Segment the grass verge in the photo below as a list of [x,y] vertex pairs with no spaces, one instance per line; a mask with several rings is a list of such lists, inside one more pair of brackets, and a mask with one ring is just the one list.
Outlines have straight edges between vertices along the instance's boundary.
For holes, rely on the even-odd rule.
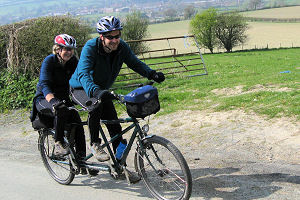
[[[245,110],[247,112],[253,112],[273,118],[274,117],[294,117],[300,120],[300,87],[300,67],[299,60],[300,48],[288,49],[265,50],[242,52],[214,54],[205,54],[204,58],[209,75],[190,78],[181,78],[167,77],[166,81],[161,84],[154,85],[159,89],[161,108],[162,108],[158,115],[162,115],[182,110],[208,110],[217,111],[239,109]],[[129,92],[123,89],[122,93]]]

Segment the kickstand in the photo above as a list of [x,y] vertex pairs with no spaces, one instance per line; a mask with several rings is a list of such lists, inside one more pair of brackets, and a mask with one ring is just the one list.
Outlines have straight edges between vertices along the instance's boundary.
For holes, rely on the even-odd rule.
[[131,184],[129,177],[129,174],[125,166],[123,166],[123,170],[127,181],[128,185],[132,185]]
[[118,174],[115,169],[112,165],[112,163],[110,162],[108,162],[108,165],[110,169],[110,175],[115,179],[117,179],[118,175]]

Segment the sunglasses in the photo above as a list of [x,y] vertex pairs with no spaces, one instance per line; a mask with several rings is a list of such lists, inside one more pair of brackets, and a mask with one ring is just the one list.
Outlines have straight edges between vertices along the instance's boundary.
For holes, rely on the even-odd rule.
[[74,48],[67,47],[63,47],[64,50],[68,51],[72,51],[73,49]]
[[103,35],[103,37],[107,38],[109,40],[115,39],[119,39],[121,36],[121,34],[119,34],[114,36],[110,35]]

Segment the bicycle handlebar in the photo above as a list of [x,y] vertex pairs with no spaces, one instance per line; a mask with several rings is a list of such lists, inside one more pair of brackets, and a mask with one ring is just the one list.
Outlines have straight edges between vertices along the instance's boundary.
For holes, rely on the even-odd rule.
[[[125,95],[119,94],[114,93],[114,91],[109,91],[115,98],[115,99],[119,101],[123,104],[125,103],[124,98]],[[89,107],[92,106],[96,106],[96,105],[101,103],[101,99],[98,99],[94,102],[94,104],[92,100],[88,100],[85,102],[85,106]],[[142,83],[136,86],[141,87],[147,85],[152,85],[156,82],[152,81],[148,81],[150,82]],[[69,107],[72,109],[77,109],[75,110],[80,111],[80,109],[73,108]],[[83,110],[85,110],[84,108]]]
[[152,81],[148,81],[150,82],[145,82],[147,83],[143,84],[144,83],[138,84],[138,87],[141,87],[147,85],[152,85],[156,82]]
[[66,102],[67,101],[63,100],[53,106],[53,109],[57,110],[58,107],[66,103]]
[[[125,103],[124,98],[125,95],[117,94],[113,92],[115,91],[111,91],[111,95],[112,93],[115,97],[117,101],[118,100],[122,103],[124,104]],[[152,85],[156,82],[152,81],[150,81],[144,84],[142,83],[137,86],[140,87],[147,85]]]

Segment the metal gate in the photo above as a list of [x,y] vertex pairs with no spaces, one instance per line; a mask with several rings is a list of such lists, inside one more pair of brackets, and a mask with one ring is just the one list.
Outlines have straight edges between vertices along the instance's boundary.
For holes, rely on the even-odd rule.
[[[139,40],[135,40],[127,41],[127,44],[131,45],[130,44],[138,42],[146,44],[149,49],[148,51],[140,52],[137,53],[139,59],[146,63],[149,67],[155,70],[163,72],[168,78],[189,77],[200,76],[208,74],[200,48],[193,35],[188,36],[183,36],[160,38]],[[124,64],[118,77],[113,87],[118,87],[116,88],[125,87],[135,86],[147,80],[130,69]]]

